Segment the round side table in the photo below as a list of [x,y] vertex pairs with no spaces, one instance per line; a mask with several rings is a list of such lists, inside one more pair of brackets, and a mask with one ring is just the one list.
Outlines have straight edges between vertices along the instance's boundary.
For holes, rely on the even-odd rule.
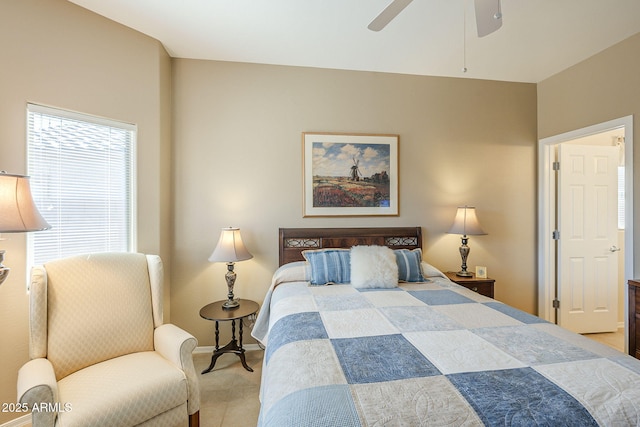
[[[218,357],[225,353],[233,353],[238,355],[244,368],[253,373],[253,369],[246,364],[245,355],[245,351],[242,346],[243,332],[243,326],[242,319],[256,313],[260,307],[257,302],[243,299],[239,299],[240,306],[230,309],[226,309],[221,306],[226,300],[214,302],[202,307],[199,313],[201,317],[207,320],[215,321],[215,347],[209,367],[202,372],[202,374],[208,373],[213,369]],[[232,339],[228,344],[221,348],[219,346],[219,321],[231,321],[232,327]],[[239,320],[239,336],[237,341],[235,336],[236,324],[236,320]]]

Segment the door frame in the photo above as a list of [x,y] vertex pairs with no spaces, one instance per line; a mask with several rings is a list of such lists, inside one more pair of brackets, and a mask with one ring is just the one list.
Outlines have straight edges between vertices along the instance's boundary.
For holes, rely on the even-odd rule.
[[[558,144],[572,140],[620,128],[625,128],[625,230],[624,237],[625,245],[624,268],[625,282],[634,277],[633,264],[633,220],[634,216],[633,201],[633,115],[628,116],[538,140],[538,296],[538,316],[552,323],[556,323],[556,311],[553,307],[553,300],[555,296],[556,258],[556,248],[552,235],[554,229],[556,210],[556,185],[554,177],[553,164],[555,160],[554,147]],[[625,297],[624,312],[625,332],[628,328],[628,302]],[[625,333],[625,349],[629,347]]]

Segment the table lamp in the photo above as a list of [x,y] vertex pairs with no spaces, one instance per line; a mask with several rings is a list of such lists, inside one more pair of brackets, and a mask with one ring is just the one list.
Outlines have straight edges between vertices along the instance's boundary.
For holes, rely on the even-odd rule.
[[239,228],[230,227],[223,228],[217,245],[210,257],[207,260],[211,262],[227,262],[227,272],[225,276],[228,288],[228,299],[222,306],[226,309],[232,309],[239,306],[239,301],[234,297],[233,290],[236,277],[234,270],[234,263],[240,261],[251,259],[253,256],[245,247],[242,241]]
[[461,239],[462,243],[459,249],[462,261],[461,270],[456,273],[457,276],[464,277],[472,277],[472,273],[467,271],[467,266],[466,262],[470,249],[467,245],[468,241],[468,235],[483,235],[487,234],[480,227],[476,214],[475,207],[471,207],[466,205],[458,208],[453,224],[448,233],[462,235]]
[[[40,214],[32,198],[29,182],[29,177],[20,175],[9,174],[4,171],[0,171],[0,233],[12,233],[38,231],[50,228],[50,226]],[[5,251],[0,249],[0,286],[8,276],[10,269],[3,265]]]

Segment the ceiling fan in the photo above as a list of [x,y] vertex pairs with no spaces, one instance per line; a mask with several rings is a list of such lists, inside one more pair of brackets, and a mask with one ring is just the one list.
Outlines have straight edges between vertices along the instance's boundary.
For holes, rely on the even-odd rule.
[[[483,37],[499,29],[502,25],[502,16],[500,0],[474,0],[478,37]],[[368,29],[375,31],[380,31],[400,13],[405,8],[414,0],[394,0],[368,25]]]

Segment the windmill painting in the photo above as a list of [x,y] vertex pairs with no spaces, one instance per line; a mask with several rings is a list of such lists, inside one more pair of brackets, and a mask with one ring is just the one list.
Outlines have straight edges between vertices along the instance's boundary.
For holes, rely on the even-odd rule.
[[354,156],[353,159],[354,164],[351,168],[350,179],[352,181],[359,181],[360,176],[362,175],[359,169],[359,160],[356,160]]
[[305,216],[385,215],[398,215],[398,170],[397,161],[398,135],[330,134],[319,134],[303,133],[304,170]]

